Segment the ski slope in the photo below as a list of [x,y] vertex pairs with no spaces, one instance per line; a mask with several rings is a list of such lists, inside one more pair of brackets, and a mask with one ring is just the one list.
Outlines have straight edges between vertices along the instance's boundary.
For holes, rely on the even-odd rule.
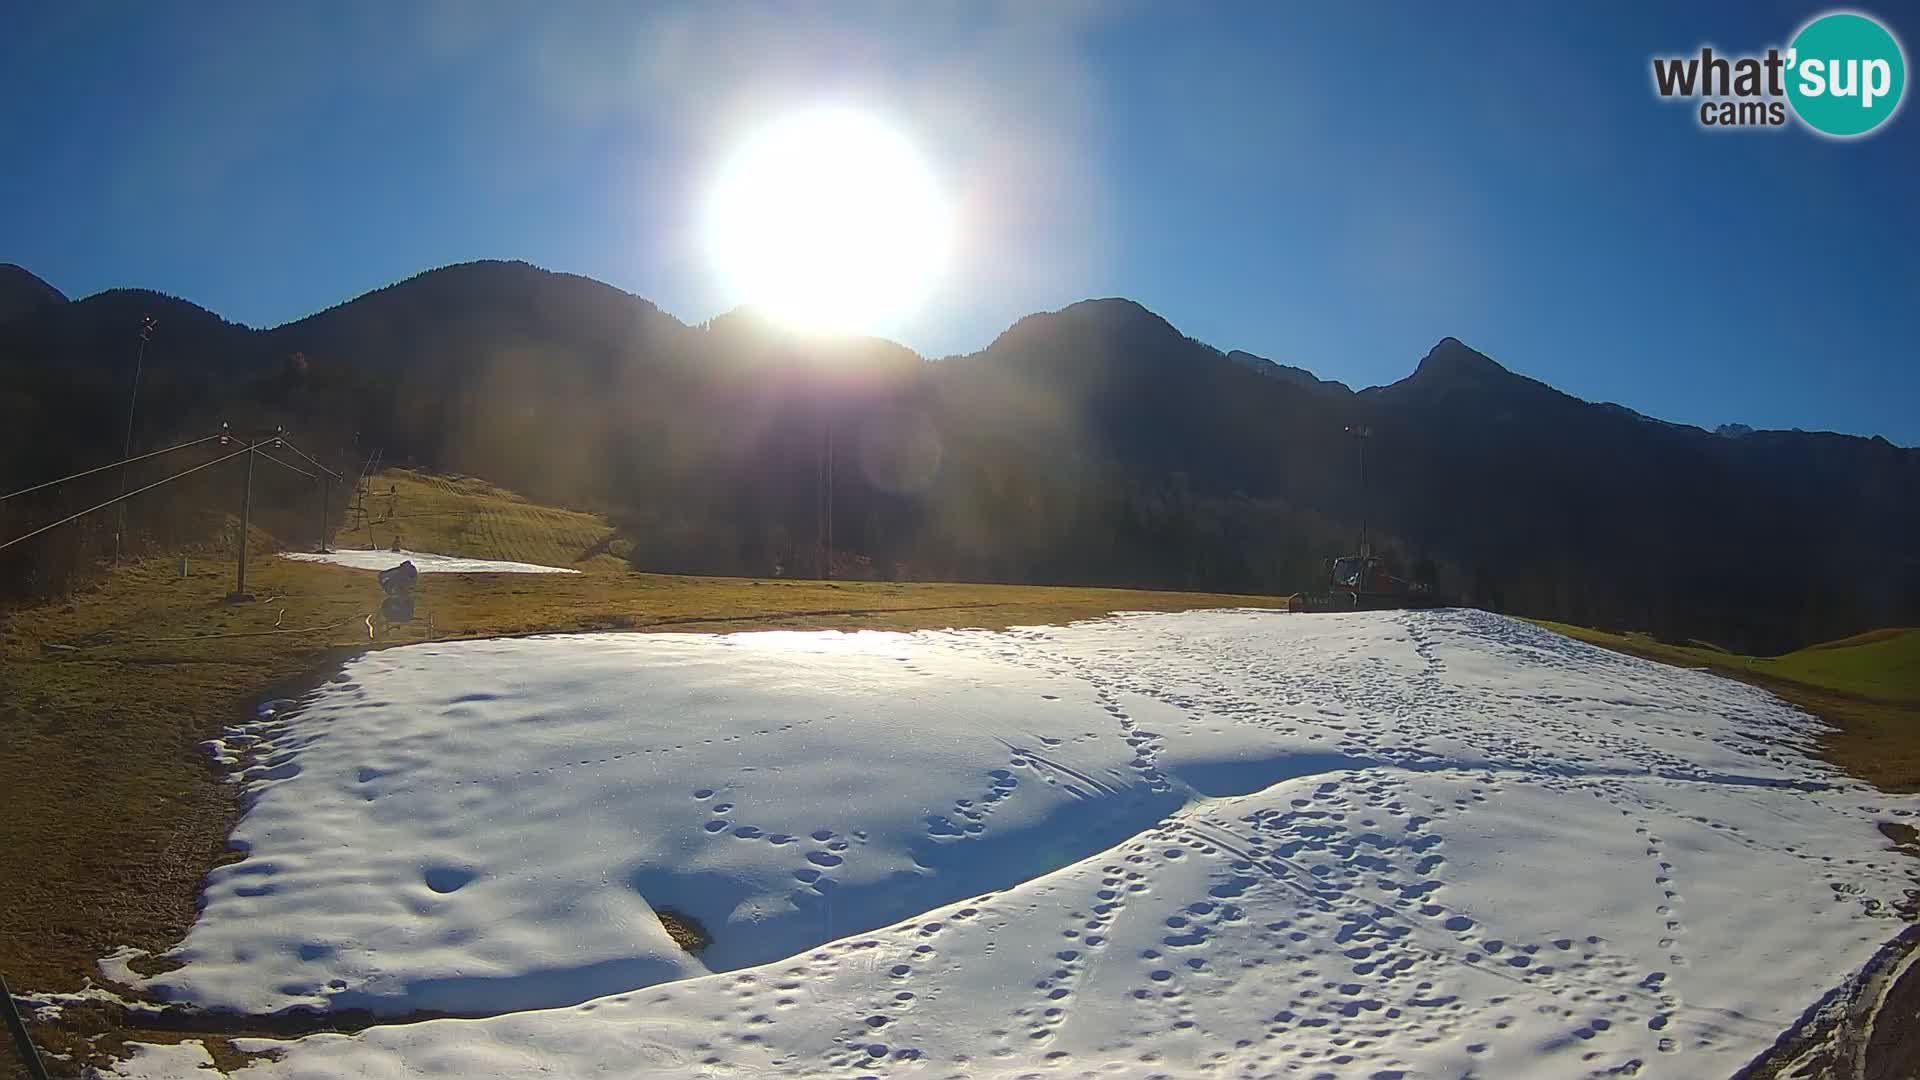
[[298,561],[324,562],[356,569],[380,571],[398,566],[401,562],[411,560],[419,573],[499,573],[572,574],[581,572],[575,569],[520,562],[468,558],[409,551],[338,549],[324,553],[302,552],[282,552],[281,557]]
[[[360,1008],[396,1018],[423,1011],[475,1016],[240,1046],[279,1052],[239,1076],[1259,1076],[1708,1076],[1733,1074],[1894,935],[1911,871],[1875,826],[1912,817],[1919,802],[1860,786],[1806,755],[1819,723],[1750,686],[1609,653],[1497,615],[1450,611],[1312,616],[1223,610],[994,632],[593,635],[421,645],[363,655],[303,701],[279,703],[213,749],[244,769],[248,808],[233,838],[249,856],[210,875],[201,918],[150,990],[212,1009]],[[715,940],[697,959],[675,948],[652,913],[657,906],[695,917]]]

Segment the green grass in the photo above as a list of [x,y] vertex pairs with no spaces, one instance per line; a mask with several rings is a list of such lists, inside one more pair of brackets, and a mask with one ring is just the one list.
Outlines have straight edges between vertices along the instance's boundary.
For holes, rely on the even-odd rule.
[[[192,922],[199,883],[220,858],[238,812],[235,785],[221,782],[199,745],[270,697],[297,696],[355,653],[425,640],[459,638],[587,630],[909,629],[1058,623],[1125,610],[1169,610],[1229,606],[1285,606],[1286,598],[973,584],[832,582],[684,577],[635,573],[614,555],[588,553],[611,532],[601,518],[539,506],[476,481],[391,472],[376,479],[368,506],[378,544],[388,547],[395,526],[410,549],[580,567],[581,575],[422,575],[417,590],[417,621],[371,639],[368,617],[382,597],[373,573],[261,555],[250,561],[249,586],[259,600],[240,607],[222,603],[234,580],[229,559],[191,556],[183,579],[177,557],[152,558],[120,568],[91,588],[64,600],[0,613],[0,819],[7,823],[0,864],[0,969],[19,990],[75,990],[102,977],[94,961],[122,944],[157,953],[177,943]],[[112,1008],[68,1009],[67,1021],[35,1032],[47,1048],[83,1057],[111,1048],[132,1030]]]
[[1886,701],[1920,704],[1920,628],[1892,628],[1813,646],[1777,658],[1753,660],[1754,669],[1802,683]]
[[1700,642],[1685,646],[1662,643],[1645,634],[1609,632],[1543,620],[1532,620],[1541,626],[1589,643],[1683,667],[1704,668],[1762,687],[1827,721],[1832,729],[1822,740],[1823,756],[1845,770],[1889,791],[1920,791],[1920,630],[1909,628],[1884,629],[1810,647],[1775,658],[1743,656]]
[[1714,644],[1696,641],[1684,646],[1664,643],[1642,633],[1616,633],[1542,620],[1533,620],[1539,625],[1594,643],[1689,667],[1708,667],[1729,673],[1742,673],[1814,687],[1872,700],[1903,704],[1920,704],[1920,628],[1894,628],[1878,630],[1812,646],[1778,657],[1755,657],[1732,653]]

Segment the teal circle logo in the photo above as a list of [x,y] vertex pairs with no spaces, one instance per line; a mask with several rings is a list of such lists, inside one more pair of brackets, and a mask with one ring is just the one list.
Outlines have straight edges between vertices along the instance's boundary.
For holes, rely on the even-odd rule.
[[1848,11],[1823,15],[1802,28],[1789,47],[1787,96],[1797,116],[1816,131],[1842,138],[1862,135],[1877,128],[1892,116],[1902,100],[1905,81],[1904,53],[1895,37],[1875,19]]

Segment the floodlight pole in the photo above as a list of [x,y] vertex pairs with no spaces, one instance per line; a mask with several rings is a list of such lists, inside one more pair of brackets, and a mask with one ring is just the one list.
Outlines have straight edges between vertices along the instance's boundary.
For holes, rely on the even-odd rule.
[[[144,350],[156,324],[152,315],[144,315],[140,331],[136,357],[136,365],[130,394],[128,415],[123,444],[123,461],[131,456],[131,438],[133,431],[138,390],[144,362]],[[127,475],[126,464],[120,468],[120,492],[122,499],[117,509],[117,521],[114,537],[114,552],[113,561],[116,566],[121,559],[126,518],[124,497],[126,493]]]

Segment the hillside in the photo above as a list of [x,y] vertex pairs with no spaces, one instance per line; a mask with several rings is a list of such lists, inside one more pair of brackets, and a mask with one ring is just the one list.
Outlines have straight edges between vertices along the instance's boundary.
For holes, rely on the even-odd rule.
[[[1373,407],[1376,438],[1370,451],[1381,520],[1390,527],[1418,526],[1435,549],[1476,552],[1475,571],[1493,578],[1503,606],[1528,613],[1554,609],[1562,620],[1723,641],[1743,652],[1771,653],[1869,628],[1908,623],[1920,596],[1920,549],[1900,540],[1920,530],[1920,453],[1885,442],[1824,433],[1760,432],[1734,439],[1650,419],[1619,407],[1587,403],[1507,370],[1455,340],[1442,341],[1406,380],[1362,393]],[[1866,572],[1862,544],[1874,552]]]
[[[1021,319],[980,352],[931,362],[877,339],[793,338],[745,311],[689,327],[644,300],[595,281],[515,263],[475,263],[435,270],[270,331],[246,330],[181,301],[130,290],[104,294],[0,323],[1,470],[22,483],[112,457],[139,313],[159,310],[135,444],[146,445],[229,418],[286,426],[344,465],[379,449],[387,460],[470,474],[556,502],[602,511],[632,540],[635,566],[659,571],[760,574],[817,572],[824,558],[829,484],[834,555],[856,576],[1288,592],[1315,584],[1326,558],[1351,549],[1364,515],[1374,540],[1402,563],[1431,559],[1446,590],[1468,603],[1542,618],[1721,641],[1743,653],[1772,654],[1920,617],[1920,513],[1920,451],[1833,433],[1700,430],[1577,399],[1517,373],[1452,337],[1440,341],[1401,382],[1357,391],[1245,352],[1219,352],[1129,299],[1091,300]],[[1365,488],[1349,424],[1372,429]]]
[[19,265],[11,263],[0,263],[0,322],[52,305],[65,303],[68,299],[60,291]]
[[1920,628],[1887,628],[1805,648],[1777,658],[1764,658],[1756,661],[1757,669],[1783,678],[1880,700],[1920,705]]
[[444,476],[403,469],[380,471],[368,485],[368,495],[349,507],[334,546],[385,550],[395,545],[450,556],[521,562],[603,572],[625,572],[627,565],[614,551],[624,552],[628,545],[615,540],[613,527],[601,516],[537,504],[513,492],[472,477]]

